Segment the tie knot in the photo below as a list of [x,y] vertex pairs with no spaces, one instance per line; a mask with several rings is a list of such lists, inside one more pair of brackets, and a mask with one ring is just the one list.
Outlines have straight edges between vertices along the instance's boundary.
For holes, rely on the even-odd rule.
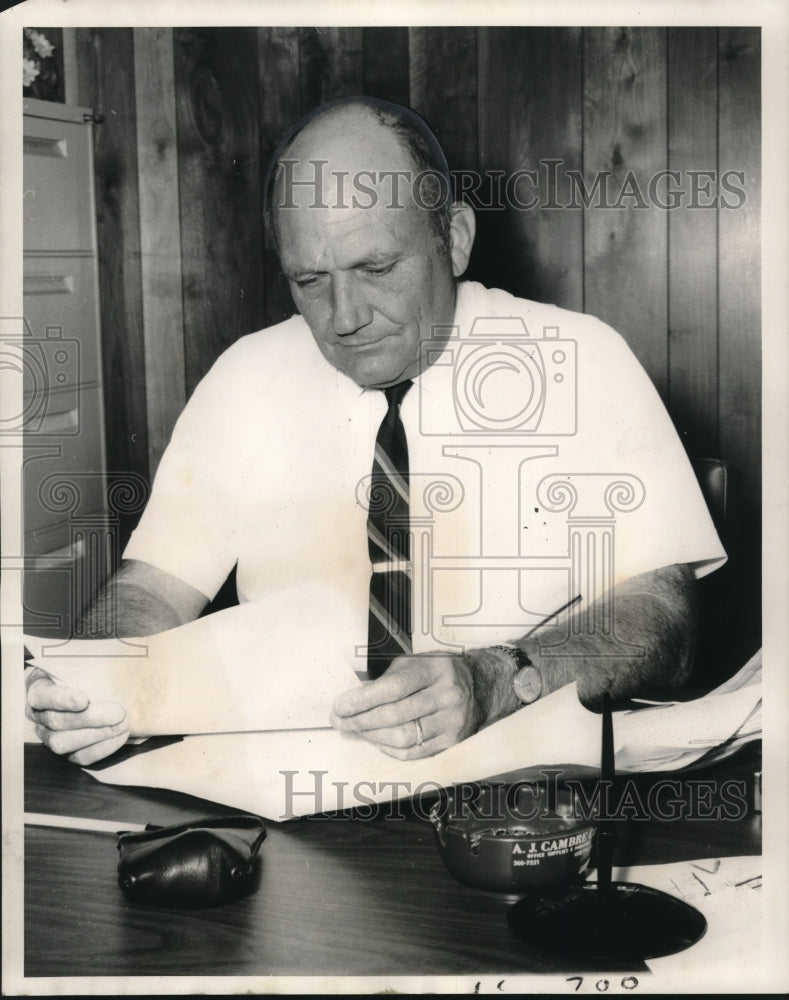
[[412,380],[406,380],[386,388],[385,387],[384,392],[390,409],[399,406],[406,394],[413,384]]

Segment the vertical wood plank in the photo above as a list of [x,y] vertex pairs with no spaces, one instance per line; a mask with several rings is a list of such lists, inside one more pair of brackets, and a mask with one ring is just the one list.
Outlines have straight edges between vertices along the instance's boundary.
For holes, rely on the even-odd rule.
[[[299,119],[302,113],[300,94],[300,28],[260,27],[258,31],[258,62],[260,102],[260,177],[263,184],[270,159],[287,130]],[[278,255],[270,235],[265,233],[263,268],[265,295],[265,325],[274,324],[293,314],[294,309],[287,283],[282,273]]]
[[77,57],[75,28],[64,27],[62,31],[63,61],[63,68],[65,99],[66,104],[79,104],[78,87],[78,78]]
[[168,28],[135,28],[134,41],[135,92],[136,96],[143,323],[145,350],[145,379],[148,410],[148,440],[150,473],[153,477],[177,418],[185,402],[184,338],[182,301],[178,171],[172,31]]
[[730,461],[739,481],[742,532],[740,552],[734,555],[741,560],[742,574],[739,590],[738,613],[744,635],[758,636],[760,623],[759,604],[761,569],[761,345],[760,182],[761,158],[760,34],[758,28],[721,28],[719,51],[719,170],[722,177],[731,171],[730,182],[741,189],[741,195],[728,194],[726,200],[732,207],[719,207],[719,250],[720,442],[721,454]]
[[363,94],[405,105],[409,104],[409,33],[406,27],[368,27],[363,30]]
[[[668,75],[668,168],[675,173],[659,189],[666,204],[672,204],[669,190],[679,190],[678,203],[667,209],[669,252],[669,411],[687,451],[693,457],[718,457],[718,304],[717,197],[718,106],[718,37],[716,28],[671,28],[667,37]],[[732,579],[731,564],[702,581],[699,587],[700,630],[693,683],[712,687],[721,681],[731,645]]]
[[300,90],[302,107],[305,112],[329,100],[361,94],[362,90],[362,62],[363,54],[362,29],[349,27],[302,28],[300,39]]
[[451,170],[475,170],[478,166],[477,51],[477,31],[471,27],[412,27],[409,31],[410,106],[426,118],[435,132],[445,152]]
[[257,35],[246,28],[174,30],[175,73],[184,300],[186,394],[191,391],[219,354],[239,337],[263,325],[263,241],[259,159]]
[[132,68],[134,64],[132,29],[76,29],[79,76],[79,101],[104,116],[104,121],[95,128],[95,172],[105,411],[108,471],[148,474],[147,406],[145,387],[145,343],[143,334],[136,131],[136,110]]
[[760,360],[761,356],[760,261],[760,43],[758,29],[728,28],[720,31],[719,169],[722,175],[730,171],[737,172],[730,180],[743,190],[741,195],[727,195],[727,201],[736,207],[727,208],[722,203],[719,213],[720,288],[719,293],[721,370],[720,403],[722,415],[721,446],[748,473],[748,489],[753,505],[757,508],[760,494],[759,449],[754,446],[760,431]]
[[667,213],[649,206],[647,194],[651,177],[666,166],[666,105],[665,28],[584,28],[584,173],[587,190],[592,190],[596,180],[608,173],[608,200],[599,205],[595,200],[585,214],[585,311],[596,315],[613,325],[627,340],[665,399],[667,387]]
[[668,31],[668,169],[677,173],[657,188],[658,197],[667,205],[672,205],[671,188],[683,192],[677,204],[665,210],[668,222],[669,304],[669,409],[688,452],[697,457],[718,455],[718,366],[717,293],[718,289],[717,216],[717,58],[718,36],[715,28],[681,28]]
[[[497,28],[480,30],[479,63],[480,135],[480,165],[483,171],[504,170],[501,187],[506,214],[478,209],[478,260],[489,263],[488,273],[480,268],[476,272],[486,284],[498,284],[519,295],[580,310],[583,304],[583,210],[580,204],[573,208],[569,171],[582,171],[582,57],[580,28]],[[533,171],[535,175],[507,184],[521,171]],[[506,248],[501,247],[502,232],[506,232]]]

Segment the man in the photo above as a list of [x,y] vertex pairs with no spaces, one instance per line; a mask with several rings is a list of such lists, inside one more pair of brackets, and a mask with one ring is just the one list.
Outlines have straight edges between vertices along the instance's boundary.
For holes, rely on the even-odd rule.
[[[241,340],[220,358],[184,410],[157,476],[152,498],[113,582],[118,635],[142,637],[195,619],[236,563],[240,599],[262,599],[272,590],[319,581],[358,616],[355,636],[347,636],[349,660],[365,645],[370,575],[390,588],[376,608],[402,650],[379,677],[337,699],[330,718],[336,728],[355,731],[396,758],[432,755],[574,679],[583,702],[594,706],[605,690],[619,698],[686,680],[695,643],[694,578],[725,559],[679,442],[650,384],[619,337],[598,321],[463,282],[476,231],[472,209],[444,198],[449,175],[435,137],[410,110],[366,98],[328,104],[294,128],[276,155],[267,183],[268,215],[299,317]],[[89,694],[57,685],[41,670],[30,675],[27,712],[50,749],[86,765],[115,751],[128,737],[123,706],[90,704]],[[411,547],[378,562],[368,543],[373,517],[369,474],[374,453],[373,477],[387,478],[410,505]],[[379,446],[381,421],[409,464],[400,469]],[[415,618],[398,634],[390,619],[412,602]],[[587,487],[600,491],[606,509],[584,508]],[[434,485],[456,494],[456,503],[435,504]],[[499,360],[474,369],[490,342]],[[534,625],[562,620],[559,637]],[[562,534],[569,552],[550,551]],[[524,405],[524,377],[534,390]],[[398,386],[396,402],[384,391]]]

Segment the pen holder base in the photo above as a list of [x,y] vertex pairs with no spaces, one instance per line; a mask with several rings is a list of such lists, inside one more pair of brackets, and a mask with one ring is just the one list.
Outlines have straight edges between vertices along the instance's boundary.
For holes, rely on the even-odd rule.
[[532,893],[513,905],[508,912],[508,922],[511,929],[521,940],[540,950],[582,960],[625,961],[654,958],[680,952],[697,942],[706,931],[707,921],[700,912],[685,902],[656,889],[633,883],[615,882],[602,894],[595,883],[586,883],[561,894]]

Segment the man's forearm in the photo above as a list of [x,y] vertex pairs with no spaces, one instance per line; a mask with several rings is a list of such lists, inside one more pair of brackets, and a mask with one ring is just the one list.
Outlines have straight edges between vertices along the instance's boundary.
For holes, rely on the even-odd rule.
[[[540,673],[543,696],[576,680],[581,701],[590,708],[597,707],[605,690],[615,698],[634,697],[650,688],[675,686],[685,682],[691,669],[697,626],[695,583],[692,572],[686,566],[672,566],[628,580],[606,595],[595,605],[571,618],[565,640],[549,639],[545,632],[517,642]],[[497,647],[469,651],[463,658],[472,671],[474,691],[482,726],[522,707],[513,687],[515,669],[510,653]],[[599,627],[604,615],[612,624],[606,631]],[[593,622],[597,625],[589,631],[588,622]]]

